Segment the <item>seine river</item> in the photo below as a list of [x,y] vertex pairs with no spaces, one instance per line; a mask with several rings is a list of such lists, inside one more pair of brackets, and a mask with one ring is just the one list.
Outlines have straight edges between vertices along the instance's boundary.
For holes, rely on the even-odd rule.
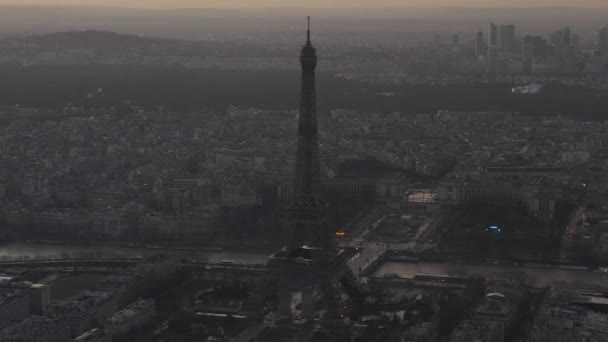
[[204,262],[217,263],[227,260],[245,264],[264,264],[271,252],[258,250],[248,251],[235,251],[231,249],[207,248],[203,248],[196,250],[170,250],[158,248],[128,247],[123,247],[108,245],[92,245],[54,244],[30,243],[16,242],[18,243],[6,243],[0,245],[0,260],[11,260],[36,259],[41,258],[45,259],[58,258],[108,258],[131,257],[141,257],[161,253],[179,254],[179,255],[187,258],[196,259]]
[[[183,250],[135,247],[123,247],[108,245],[93,245],[51,244],[16,242],[0,245],[0,260],[18,260],[40,258],[100,258],[141,257],[161,253],[177,254],[186,258],[199,260],[204,262],[217,263],[228,260],[238,263],[247,264],[265,264],[270,252],[262,250],[242,250],[236,251],[237,247],[224,249],[215,248],[203,248],[196,250]],[[498,279],[502,279],[514,277],[523,277],[538,286],[546,286],[562,282],[578,284],[584,286],[608,286],[608,274],[598,272],[552,268],[521,267],[506,265],[492,265],[449,263],[419,262],[395,262],[389,261],[381,265],[374,275],[396,274],[404,278],[411,278],[419,274],[483,276]]]
[[480,275],[494,279],[504,279],[518,277],[526,278],[533,284],[540,287],[564,283],[572,283],[584,286],[608,286],[608,274],[604,273],[588,271],[551,268],[522,267],[506,265],[481,265],[470,264],[448,263],[416,262],[386,262],[380,266],[374,275],[378,276],[382,276],[386,274],[396,274],[403,278],[412,278],[417,274],[450,275],[465,275],[469,276]]

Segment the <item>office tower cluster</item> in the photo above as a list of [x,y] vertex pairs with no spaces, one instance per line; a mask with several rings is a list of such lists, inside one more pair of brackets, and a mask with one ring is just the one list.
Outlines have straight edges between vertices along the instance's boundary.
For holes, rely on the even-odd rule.
[[[545,35],[533,34],[516,30],[516,26],[512,24],[501,24],[490,21],[488,29],[478,29],[471,40],[463,39],[462,35],[452,34],[450,44],[440,42],[439,35],[435,34],[434,48],[436,53],[438,48],[446,48],[446,54],[443,64],[443,70],[451,70],[456,73],[469,74],[485,74],[491,77],[520,74],[531,75],[573,75],[583,73],[600,75],[608,71],[608,26],[601,27],[596,37],[582,36],[578,34],[569,26],[564,26]],[[461,58],[458,62],[444,62],[453,58]],[[521,32],[519,36],[515,32]]]
[[[490,23],[490,28],[487,55],[487,70],[488,74],[496,74],[499,70],[499,54],[508,55],[514,53],[516,50],[515,25],[511,24],[505,25],[498,25],[494,23]],[[478,31],[477,39],[482,38],[484,34],[480,35]],[[478,45],[481,43],[476,42],[476,49]]]
[[[602,28],[599,32],[597,42],[597,54],[589,40],[582,42],[580,37],[568,25],[556,30],[545,37],[538,35],[527,35],[523,33],[521,37],[516,37],[516,27],[512,24],[497,24],[490,21],[487,33],[481,30],[476,32],[472,48],[468,50],[479,61],[483,61],[485,72],[489,75],[525,73],[524,74],[544,73],[555,74],[569,74],[591,70],[601,71],[606,63],[605,58],[608,54],[608,26]],[[603,62],[597,56],[604,56]]]

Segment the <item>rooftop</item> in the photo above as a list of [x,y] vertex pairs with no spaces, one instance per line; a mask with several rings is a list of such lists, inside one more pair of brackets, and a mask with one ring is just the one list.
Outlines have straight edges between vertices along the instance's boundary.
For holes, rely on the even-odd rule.
[[103,330],[96,328],[86,332],[80,336],[76,337],[75,341],[78,342],[96,341],[98,339],[102,337],[107,336],[107,333]]
[[139,299],[125,308],[115,313],[112,317],[108,319],[108,324],[115,325],[119,325],[131,320],[140,315],[146,313],[155,311],[155,304],[154,299]]

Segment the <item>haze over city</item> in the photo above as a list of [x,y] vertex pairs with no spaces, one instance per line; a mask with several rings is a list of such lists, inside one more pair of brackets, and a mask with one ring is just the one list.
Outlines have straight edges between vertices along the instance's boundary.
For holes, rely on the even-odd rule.
[[608,2],[592,0],[572,1],[389,0],[227,1],[211,0],[0,0],[0,342],[370,342],[606,342],[608,333]]

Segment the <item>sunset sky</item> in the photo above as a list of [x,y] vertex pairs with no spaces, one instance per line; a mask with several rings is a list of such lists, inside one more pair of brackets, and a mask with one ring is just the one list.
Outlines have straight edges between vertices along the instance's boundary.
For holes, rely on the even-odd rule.
[[536,7],[547,6],[608,7],[608,0],[579,0],[575,2],[571,0],[496,0],[492,1],[484,0],[296,0],[167,0],[0,0],[0,4],[33,5],[37,4],[48,5],[75,5],[88,6],[95,5],[141,7],[203,7],[224,8],[247,7],[337,7],[345,6],[354,7],[405,6],[423,6],[468,7],[472,6],[479,7],[527,7],[532,6]]

